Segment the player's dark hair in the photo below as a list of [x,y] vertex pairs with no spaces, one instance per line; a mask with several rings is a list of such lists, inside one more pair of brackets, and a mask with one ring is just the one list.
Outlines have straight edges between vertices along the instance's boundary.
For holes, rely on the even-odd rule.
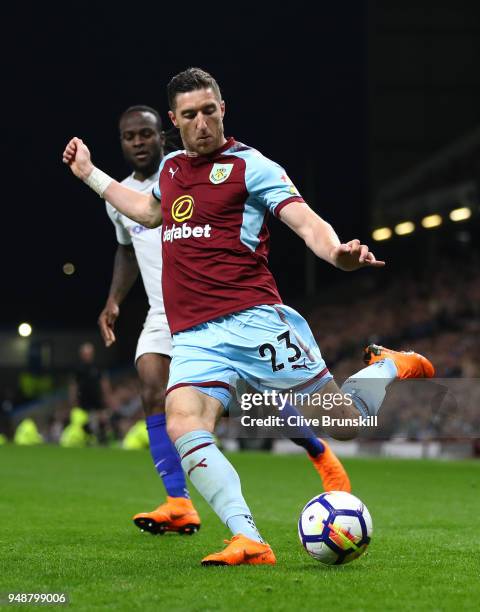
[[162,133],[163,126],[162,125],[162,121],[158,111],[151,107],[146,105],[134,105],[129,107],[124,111],[120,117],[119,122],[127,115],[132,113],[139,112],[139,113],[146,112],[151,113],[155,118],[156,122],[156,126],[159,133]]
[[169,106],[172,111],[175,107],[175,99],[177,94],[184,93],[200,89],[204,89],[211,88],[220,102],[221,94],[219,86],[215,79],[207,72],[199,68],[192,67],[175,75],[170,81],[167,86],[167,93]]

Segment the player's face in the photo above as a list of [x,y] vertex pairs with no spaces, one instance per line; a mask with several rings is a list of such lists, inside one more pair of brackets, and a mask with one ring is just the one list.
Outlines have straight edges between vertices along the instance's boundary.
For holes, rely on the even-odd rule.
[[158,129],[155,117],[151,112],[132,112],[124,116],[120,122],[120,134],[122,150],[126,161],[134,170],[145,178],[155,173],[163,156],[163,152],[164,136]]
[[169,111],[169,115],[174,125],[179,128],[185,148],[189,151],[203,155],[211,153],[222,146],[225,141],[223,126],[223,119],[225,111],[225,105],[223,101],[219,101],[212,89],[208,88],[177,94],[175,101],[176,105],[174,111]]

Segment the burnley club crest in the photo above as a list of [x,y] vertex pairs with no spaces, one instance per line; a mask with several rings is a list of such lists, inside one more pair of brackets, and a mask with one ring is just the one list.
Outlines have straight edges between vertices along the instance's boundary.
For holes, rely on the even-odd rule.
[[233,168],[233,164],[221,164],[215,163],[211,171],[209,178],[211,183],[218,184],[222,183],[227,180],[231,173]]

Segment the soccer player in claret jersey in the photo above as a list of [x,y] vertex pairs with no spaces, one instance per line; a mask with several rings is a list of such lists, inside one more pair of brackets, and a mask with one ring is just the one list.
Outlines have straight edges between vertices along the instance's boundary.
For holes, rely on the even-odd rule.
[[[135,361],[141,385],[141,392],[153,463],[163,482],[167,493],[167,500],[152,511],[137,513],[132,520],[141,529],[156,534],[172,531],[182,534],[192,534],[200,528],[200,519],[190,500],[179,456],[167,433],[164,407],[171,352],[171,336],[166,317],[161,283],[162,267],[162,228],[149,229],[131,220],[106,201],[106,210],[114,226],[118,244],[114,260],[113,274],[108,297],[98,321],[105,345],[109,348],[116,340],[114,328],[120,312],[120,306],[135,282],[140,271],[149,303],[149,311],[136,348]],[[164,134],[160,117],[156,109],[143,105],[136,105],[125,110],[119,121],[120,141],[124,158],[133,171],[121,184],[140,192],[149,194],[159,179],[159,167],[164,155]],[[311,430],[304,428],[304,436],[294,440],[307,450],[308,456],[321,476],[325,490],[350,490],[348,475],[324,441],[318,439]],[[173,135],[170,131],[169,148],[173,143]],[[293,407],[287,406],[286,412],[292,411]]]
[[[119,184],[92,164],[87,146],[77,137],[67,144],[62,158],[75,174],[122,213],[151,228],[163,224],[163,286],[166,311],[173,338],[173,354],[167,391],[167,429],[181,457],[182,465],[191,481],[234,535],[222,551],[208,555],[201,562],[206,565],[275,564],[273,549],[261,538],[242,493],[238,474],[215,444],[213,430],[230,398],[230,383],[239,377],[268,389],[302,389],[302,393],[339,393],[352,399],[333,408],[331,415],[353,418],[377,414],[389,383],[398,378],[433,376],[433,365],[424,357],[416,353],[396,352],[372,345],[365,350],[366,367],[346,380],[340,390],[329,372],[306,321],[297,312],[283,304],[267,264],[268,236],[266,217],[270,211],[299,235],[317,256],[342,270],[352,271],[365,266],[378,267],[384,265],[357,239],[342,244],[331,226],[307,205],[281,167],[250,147],[224,135],[223,120],[225,108],[216,79],[201,69],[191,68],[173,77],[167,88],[172,122],[179,128],[185,149],[167,155],[161,163],[159,181],[150,197],[131,190]],[[301,358],[302,368],[293,366]]]

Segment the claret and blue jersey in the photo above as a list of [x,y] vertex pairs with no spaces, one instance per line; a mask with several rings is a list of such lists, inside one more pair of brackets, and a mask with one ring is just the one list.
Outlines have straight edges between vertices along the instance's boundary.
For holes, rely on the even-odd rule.
[[189,156],[183,151],[173,152],[163,159],[160,169],[159,183],[153,190],[154,196],[161,201],[163,218],[163,289],[166,311],[172,333],[178,332],[229,313],[236,312],[260,304],[278,304],[282,301],[267,262],[269,243],[269,234],[266,222],[270,213],[277,215],[282,208],[292,201],[304,201],[282,168],[252,148],[230,138],[220,149],[208,156]]

